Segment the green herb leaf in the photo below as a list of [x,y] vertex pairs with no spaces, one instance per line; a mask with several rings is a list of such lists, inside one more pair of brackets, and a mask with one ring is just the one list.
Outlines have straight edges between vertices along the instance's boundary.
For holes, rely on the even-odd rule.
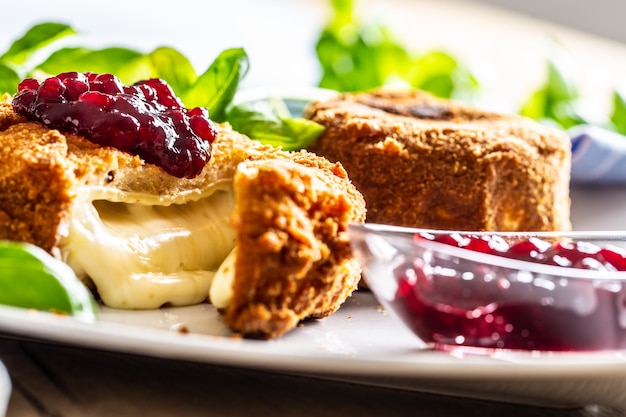
[[407,72],[406,78],[412,87],[428,91],[437,96],[449,98],[470,96],[478,91],[479,87],[478,81],[467,67],[462,64],[453,56],[445,51],[433,50],[418,56],[414,59]]
[[565,50],[555,43],[547,60],[546,79],[543,85],[533,92],[520,108],[520,114],[548,124],[556,124],[559,128],[567,129],[582,124],[588,123],[585,117],[580,113],[578,103],[579,95],[574,76],[571,72],[572,64],[568,55]]
[[156,49],[148,55],[154,69],[154,76],[165,80],[172,88],[179,95],[188,90],[198,78],[195,70],[189,60],[177,50],[169,47],[161,47]]
[[322,77],[319,83],[320,87],[341,91],[363,91],[382,86],[398,79],[402,79],[409,63],[409,55],[402,45],[395,41],[387,29],[378,25],[360,26],[354,22],[350,22],[339,28],[334,22],[322,32],[316,46],[316,53],[322,68]]
[[571,69],[573,65],[570,58],[562,48],[555,46],[551,56],[547,63],[547,84],[546,82],[547,94],[555,101],[571,101],[576,100],[579,96],[578,87],[577,87],[574,74],[572,74]]
[[332,10],[334,14],[331,25],[336,29],[341,29],[344,25],[349,24],[354,21],[354,0],[331,0]]
[[3,93],[13,94],[17,91],[17,87],[21,79],[18,73],[10,66],[0,61],[0,98]]
[[187,107],[206,107],[209,111],[211,118],[217,122],[222,122],[226,120],[226,111],[228,106],[232,101],[237,90],[240,82],[245,76],[249,68],[249,62],[248,57],[244,49],[240,48],[233,48],[225,50],[217,57],[206,71],[196,81],[189,89],[181,94],[181,98]]
[[318,137],[324,130],[324,126],[310,120],[298,117],[294,118],[283,101],[279,99],[270,99],[261,102],[230,107],[227,115],[227,119],[234,129],[265,144],[280,147],[288,151],[304,149]]
[[81,320],[92,322],[97,319],[97,310],[95,302],[86,287],[79,281],[70,267],[36,246],[20,242],[0,241],[0,296],[0,304],[25,308],[29,308],[72,315]]
[[613,106],[610,117],[610,120],[616,132],[626,135],[626,98],[622,92],[615,90],[612,95],[613,101]]
[[524,116],[531,118],[535,120],[539,120],[545,118],[548,112],[546,108],[548,103],[546,87],[538,89],[531,94],[527,100],[523,103],[519,113]]
[[577,101],[571,101],[563,100],[552,103],[551,110],[548,114],[548,118],[555,121],[565,129],[568,129],[575,126],[588,123],[584,117],[580,114]]
[[97,50],[81,47],[67,47],[55,51],[35,69],[51,75],[56,75],[63,72],[74,71],[82,72],[109,73],[117,75],[123,82],[130,83],[143,79],[150,78],[153,74],[152,64],[142,53],[128,48],[113,47]]
[[324,132],[325,128],[324,126],[308,119],[300,118],[279,118],[283,125],[281,130],[283,139],[281,143],[278,143],[274,146],[282,146],[284,150],[295,151],[303,149],[309,145],[320,135]]
[[[338,91],[362,91],[383,85],[388,74],[382,69],[391,66],[396,66],[391,59],[382,66],[379,54],[383,54],[382,50],[386,48],[397,50],[402,54],[402,47],[398,45],[391,47],[394,43],[387,39],[388,34],[380,26],[359,24],[354,15],[354,5],[352,0],[331,0],[333,17],[321,33],[316,45],[316,52],[318,60],[322,68],[322,75],[318,86]],[[393,53],[388,54],[393,57]]]
[[364,24],[355,19],[352,0],[332,0],[332,4],[334,13],[333,17],[321,33],[316,46],[316,53],[323,72],[318,86],[339,91],[363,91],[386,86],[399,86],[420,88],[441,97],[464,97],[471,98],[478,90],[478,82],[468,69],[450,55],[441,51],[435,51],[424,54],[413,54],[398,40],[387,26],[379,24]]
[[76,33],[69,25],[60,23],[49,22],[38,24],[32,27],[20,38],[16,40],[4,54],[0,56],[0,61],[5,61],[20,65],[25,63],[31,56],[34,53],[58,39]]

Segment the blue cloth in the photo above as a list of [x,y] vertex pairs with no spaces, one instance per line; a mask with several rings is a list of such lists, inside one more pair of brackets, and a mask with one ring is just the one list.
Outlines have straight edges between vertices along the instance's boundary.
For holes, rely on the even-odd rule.
[[626,136],[595,126],[582,125],[568,130],[572,144],[572,161],[571,184],[598,184],[607,185],[626,184]]

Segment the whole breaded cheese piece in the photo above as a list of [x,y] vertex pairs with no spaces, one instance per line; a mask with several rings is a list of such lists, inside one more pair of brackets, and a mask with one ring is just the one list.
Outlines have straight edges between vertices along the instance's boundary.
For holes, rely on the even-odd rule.
[[330,100],[315,102],[307,109],[306,116],[326,127],[325,131],[308,149],[333,161],[340,161],[359,190],[364,194],[368,207],[367,222],[427,228],[454,230],[546,231],[571,229],[569,186],[571,159],[570,140],[564,132],[541,125],[529,119],[513,115],[503,115],[484,111],[449,100],[440,99],[422,91],[383,90],[341,95]]
[[[231,219],[234,213],[248,209],[237,205],[259,202],[242,200],[238,195],[247,193],[247,187],[238,192],[235,179],[242,170],[248,173],[248,164],[258,163],[267,171],[310,178],[313,184],[329,182],[334,188],[325,191],[341,199],[346,205],[327,207],[331,200],[312,198],[308,213],[299,212],[293,215],[308,215],[316,222],[334,222],[334,234],[322,233],[314,234],[315,246],[335,248],[345,244],[347,223],[365,221],[364,200],[352,184],[341,166],[306,151],[291,153],[261,144],[233,131],[228,124],[219,125],[211,159],[200,175],[192,179],[175,178],[158,167],[117,149],[99,146],[79,136],[62,134],[14,114],[9,103],[0,106],[0,238],[27,241],[42,247],[68,263],[85,283],[94,289],[106,305],[117,308],[138,309],[158,308],[163,305],[187,305],[206,301],[216,273],[231,252],[236,267],[227,272],[221,271],[220,286],[231,280],[224,291],[215,290],[222,302],[221,309],[228,315],[230,300],[237,301],[244,291],[261,294],[270,287],[265,284],[248,278],[244,267],[249,259],[255,259],[255,268],[266,270],[268,259],[254,254],[259,248],[249,245],[236,249],[249,225]],[[275,337],[291,329],[302,319],[336,309],[352,291],[360,278],[359,268],[351,268],[349,277],[345,272],[345,265],[353,265],[351,253],[339,250],[323,257],[316,256],[308,274],[300,283],[311,296],[309,308],[293,305],[264,306],[273,313],[251,324],[230,326],[233,330],[259,337]],[[283,206],[285,194],[295,196],[290,185],[283,182],[263,186],[269,196],[280,198],[280,203],[271,204],[271,197],[259,215],[268,216]],[[334,302],[320,307],[317,278],[327,272],[326,279],[336,282]],[[279,233],[283,226],[288,237],[286,245],[295,247],[299,237],[291,233],[289,213],[280,212],[286,222],[273,225],[272,233]],[[280,326],[274,324],[289,307],[295,307],[289,319]],[[276,273],[271,276],[277,282],[293,280],[288,274]],[[284,262],[303,254],[287,252],[283,254]],[[267,224],[265,217],[247,220],[256,224]],[[276,300],[268,295],[264,302],[270,303]],[[345,212],[335,213],[341,206]],[[219,295],[225,291],[234,295]]]

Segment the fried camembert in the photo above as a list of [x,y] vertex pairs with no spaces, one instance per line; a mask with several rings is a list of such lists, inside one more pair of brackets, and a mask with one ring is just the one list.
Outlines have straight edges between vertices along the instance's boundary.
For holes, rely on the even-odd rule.
[[341,165],[306,151],[288,153],[262,144],[232,130],[228,124],[215,125],[209,160],[196,175],[182,178],[143,158],[112,146],[97,144],[79,134],[60,131],[16,113],[8,100],[0,105],[0,238],[31,242],[64,260],[107,306],[128,309],[152,309],[167,305],[179,306],[211,301],[219,308],[227,325],[234,331],[249,336],[267,338],[276,337],[292,329],[305,318],[326,316],[335,311],[356,288],[360,277],[360,269],[350,252],[347,230],[348,223],[365,221],[364,199],[350,181]]

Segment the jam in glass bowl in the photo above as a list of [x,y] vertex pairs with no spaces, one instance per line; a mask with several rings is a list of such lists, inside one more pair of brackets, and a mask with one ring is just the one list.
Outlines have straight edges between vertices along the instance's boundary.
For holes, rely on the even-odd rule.
[[356,257],[363,268],[364,279],[380,303],[398,316],[405,325],[422,340],[434,348],[448,351],[465,348],[474,352],[478,350],[508,349],[530,351],[585,351],[626,349],[626,233],[580,232],[562,233],[548,232],[526,233],[458,232],[414,229],[372,224],[350,225],[351,244]]

